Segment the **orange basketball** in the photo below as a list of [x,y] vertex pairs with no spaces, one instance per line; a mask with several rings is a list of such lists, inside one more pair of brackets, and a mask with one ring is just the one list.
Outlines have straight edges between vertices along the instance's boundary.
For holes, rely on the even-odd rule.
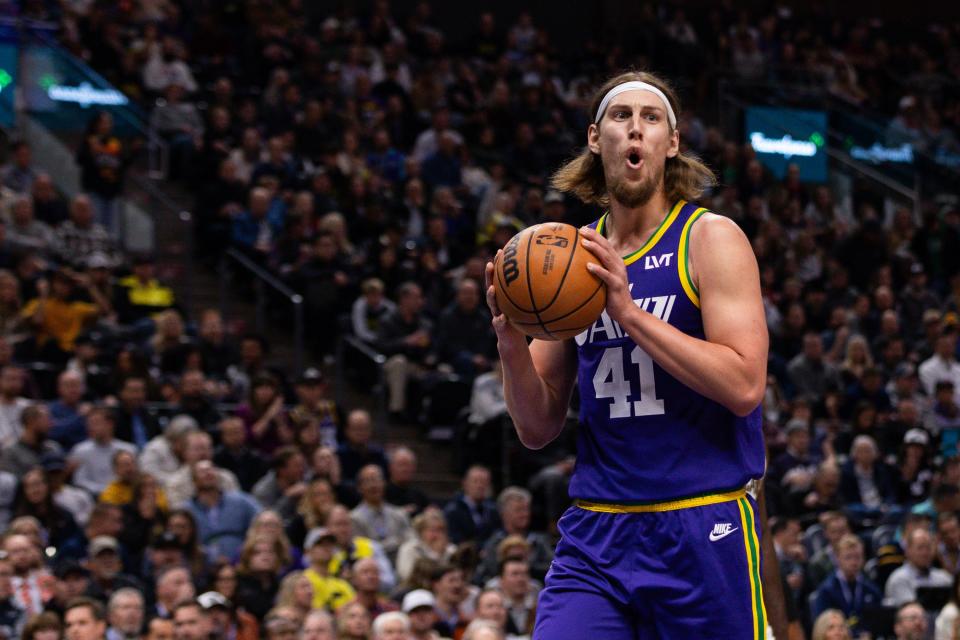
[[575,336],[594,323],[606,306],[606,291],[604,283],[585,268],[588,262],[599,263],[593,254],[582,246],[579,228],[563,223],[544,223],[527,228],[516,235],[507,243],[495,264],[494,283],[497,302],[500,309],[519,330],[531,337],[547,340],[562,340]]

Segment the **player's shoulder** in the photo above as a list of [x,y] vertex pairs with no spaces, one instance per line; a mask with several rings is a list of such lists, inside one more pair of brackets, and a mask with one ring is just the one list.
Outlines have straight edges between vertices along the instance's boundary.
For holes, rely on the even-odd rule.
[[704,210],[697,218],[690,231],[690,242],[695,247],[699,244],[706,244],[714,248],[718,245],[731,244],[740,245],[748,240],[739,225],[732,219],[724,215],[716,213],[710,210]]

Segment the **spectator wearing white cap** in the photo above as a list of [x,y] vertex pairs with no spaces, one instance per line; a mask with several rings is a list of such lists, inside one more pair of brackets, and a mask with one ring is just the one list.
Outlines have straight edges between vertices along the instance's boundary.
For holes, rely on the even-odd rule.
[[410,632],[413,640],[441,640],[441,636],[433,628],[438,619],[435,609],[436,601],[434,594],[425,589],[416,589],[406,594],[403,599],[401,609],[403,613],[407,615],[410,622]]

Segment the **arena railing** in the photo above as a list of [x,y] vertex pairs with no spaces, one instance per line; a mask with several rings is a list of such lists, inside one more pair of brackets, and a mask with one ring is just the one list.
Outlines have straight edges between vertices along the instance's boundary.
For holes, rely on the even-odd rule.
[[227,294],[234,274],[230,269],[240,269],[247,277],[253,289],[255,312],[255,328],[260,333],[266,333],[270,319],[271,302],[279,299],[289,304],[292,312],[293,336],[293,361],[294,371],[299,372],[303,369],[305,352],[304,317],[304,299],[302,295],[294,291],[274,275],[234,248],[230,248],[224,252],[220,267],[220,304],[222,315],[227,316],[228,298]]

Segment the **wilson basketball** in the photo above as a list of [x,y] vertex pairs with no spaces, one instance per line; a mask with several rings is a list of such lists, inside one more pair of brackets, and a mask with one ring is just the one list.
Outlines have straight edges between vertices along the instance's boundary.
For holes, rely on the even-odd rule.
[[593,254],[582,246],[579,228],[563,223],[546,223],[529,227],[516,235],[507,243],[495,264],[494,283],[497,302],[500,309],[519,330],[531,337],[547,340],[561,340],[575,336],[594,323],[605,308],[606,290],[603,282],[586,269],[587,262],[599,263]]

